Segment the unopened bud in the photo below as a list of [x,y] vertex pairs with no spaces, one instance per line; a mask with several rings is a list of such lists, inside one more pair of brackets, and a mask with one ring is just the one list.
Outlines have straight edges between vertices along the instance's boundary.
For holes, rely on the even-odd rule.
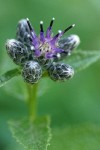
[[74,71],[72,67],[70,65],[62,63],[56,63],[52,64],[48,71],[49,73],[50,78],[55,81],[64,81],[69,79],[73,77],[74,73]]
[[38,62],[31,61],[27,61],[24,66],[22,72],[22,76],[25,82],[26,80],[27,83],[34,84],[38,82],[42,75],[42,71],[41,67],[38,63]]
[[14,39],[9,39],[11,40],[7,40],[6,45],[7,52],[10,57],[11,57],[15,64],[16,63],[18,65],[23,65],[28,59],[28,53],[27,48],[24,46],[25,45],[20,42]]

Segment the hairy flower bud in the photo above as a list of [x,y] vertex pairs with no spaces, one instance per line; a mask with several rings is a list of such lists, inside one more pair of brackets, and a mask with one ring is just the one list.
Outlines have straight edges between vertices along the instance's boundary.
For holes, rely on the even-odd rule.
[[64,58],[69,55],[71,54],[69,53],[71,53],[73,49],[77,48],[80,43],[80,38],[76,35],[70,35],[70,36],[62,38],[58,41],[58,44],[59,48],[65,50],[59,55],[61,56],[55,59],[57,61]]
[[64,81],[69,79],[73,77],[74,73],[74,71],[72,67],[67,64],[61,63],[55,63],[53,64],[52,64],[48,71],[50,78],[55,81]]
[[60,48],[63,48],[61,49],[65,50],[65,52],[69,51],[67,52],[71,51],[79,45],[80,41],[79,37],[76,35],[71,35],[67,37],[65,37],[60,39],[58,43]]
[[33,84],[37,83],[39,79],[40,79],[42,75],[42,71],[41,67],[38,63],[38,62],[31,61],[27,61],[24,66],[22,72],[22,76],[25,82],[26,81],[28,83]]
[[26,45],[29,49],[30,51],[32,49],[33,51],[34,47],[32,44],[32,39],[29,27],[27,23],[27,19],[23,19],[21,20],[20,20],[17,26],[17,33],[16,34],[18,42],[19,41]]
[[14,39],[10,39],[12,40],[7,40],[6,45],[7,52],[9,56],[13,59],[14,63],[16,63],[18,65],[22,65],[27,61],[29,56],[27,55],[29,55],[28,52],[28,51],[24,44]]
[[17,39],[22,42],[25,41],[26,37],[29,37],[26,35],[30,34],[29,25],[28,27],[27,20],[25,19],[23,19],[19,21],[17,27],[17,34],[16,32],[17,36]]

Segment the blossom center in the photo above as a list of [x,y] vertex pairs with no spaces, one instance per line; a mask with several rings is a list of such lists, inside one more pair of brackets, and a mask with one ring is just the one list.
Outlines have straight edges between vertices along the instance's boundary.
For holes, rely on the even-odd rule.
[[46,54],[47,52],[51,52],[52,50],[52,49],[49,43],[47,42],[43,42],[45,43],[40,44],[39,48],[41,52],[41,54]]

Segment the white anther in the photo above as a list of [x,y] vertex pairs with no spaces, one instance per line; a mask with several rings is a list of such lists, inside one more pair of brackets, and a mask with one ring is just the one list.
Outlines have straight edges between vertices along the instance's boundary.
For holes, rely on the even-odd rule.
[[31,50],[34,50],[34,46],[31,46]]
[[60,53],[57,53],[57,58],[60,58],[61,57]]
[[52,19],[53,20],[55,20],[54,16]]
[[75,27],[75,24],[73,24],[72,27]]
[[58,30],[58,33],[61,34],[63,32],[60,30]]
[[43,24],[43,21],[40,21],[40,24]]
[[29,21],[29,18],[26,18],[27,21]]

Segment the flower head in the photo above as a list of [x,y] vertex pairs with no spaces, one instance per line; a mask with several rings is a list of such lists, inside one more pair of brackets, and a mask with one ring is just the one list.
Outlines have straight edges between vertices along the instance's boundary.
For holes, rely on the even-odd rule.
[[[37,78],[36,79],[36,83],[41,76],[41,72],[47,71],[51,78],[53,79],[53,74],[57,73],[58,77],[57,80],[61,80],[62,81],[66,79],[68,79],[73,76],[74,71],[72,71],[72,68],[68,65],[60,64],[58,63],[57,65],[57,61],[60,61],[71,53],[71,51],[79,45],[80,41],[79,37],[76,35],[70,35],[69,37],[61,38],[66,32],[75,26],[74,24],[70,26],[64,30],[63,31],[59,30],[57,34],[53,36],[52,32],[52,28],[55,18],[52,18],[48,28],[47,29],[45,34],[44,32],[43,25],[43,21],[40,21],[40,33],[38,37],[37,34],[36,34],[29,20],[30,19],[23,19],[18,23],[17,30],[16,39],[7,40],[6,44],[6,48],[9,55],[13,60],[16,64],[22,66],[23,70],[22,72],[22,76],[24,76],[24,80],[27,75],[28,77],[28,80],[25,81],[28,82],[32,80],[32,84],[35,83],[32,79],[34,79],[34,73],[36,78],[36,75],[36,73],[40,72],[34,70],[38,68],[36,66],[40,67],[41,69],[39,77]],[[31,67],[31,63],[32,65],[32,69]],[[27,73],[28,70],[29,71],[28,74]],[[50,69],[53,68],[55,69]],[[29,77],[31,78],[30,80]],[[29,69],[28,68],[29,67],[30,67]]]
[[47,27],[46,36],[44,33],[43,25],[43,21],[40,21],[40,33],[39,38],[36,34],[33,28],[30,23],[29,19],[26,19],[26,21],[30,31],[29,35],[26,35],[30,37],[32,44],[33,47],[32,48],[35,56],[38,57],[42,56],[47,59],[58,57],[59,57],[61,53],[64,53],[64,50],[60,48],[59,49],[58,41],[63,35],[66,32],[70,29],[74,27],[76,25],[74,24],[72,25],[67,28],[63,31],[59,30],[57,34],[54,36],[52,36],[52,29],[53,23],[55,19],[56,18],[52,18],[52,19],[48,28]]

